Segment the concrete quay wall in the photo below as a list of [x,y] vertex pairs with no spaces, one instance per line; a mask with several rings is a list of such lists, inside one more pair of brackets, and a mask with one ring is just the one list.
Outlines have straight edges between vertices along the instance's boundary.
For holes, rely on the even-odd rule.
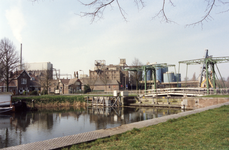
[[204,108],[210,106],[216,105],[224,103],[229,102],[229,98],[220,98],[214,97],[216,98],[212,97],[189,97],[187,98],[183,98],[183,100],[181,102],[181,108],[184,109],[195,109]]

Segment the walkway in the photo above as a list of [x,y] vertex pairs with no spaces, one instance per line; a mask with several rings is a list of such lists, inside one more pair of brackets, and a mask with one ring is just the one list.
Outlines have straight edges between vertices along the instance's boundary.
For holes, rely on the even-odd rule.
[[[208,95],[207,92],[207,88],[199,88],[187,87],[185,88],[165,88],[153,89],[147,90],[145,96],[155,97],[158,96],[166,96],[170,95],[177,96],[201,96]],[[210,88],[209,91],[210,96],[211,94],[214,95],[215,93],[224,95],[225,94],[229,94],[229,89],[227,88],[216,89]]]
[[45,150],[50,149],[55,149],[72,145],[85,142],[91,141],[100,138],[108,137],[113,135],[120,134],[133,129],[134,128],[141,128],[149,126],[168,121],[170,119],[177,119],[177,118],[185,116],[202,112],[207,110],[216,108],[220,107],[224,105],[229,105],[229,102],[225,103],[198,109],[190,111],[180,113],[152,119],[138,122],[129,124],[122,125],[118,127],[107,129],[103,129],[79,134],[61,137],[43,141],[15,146],[2,149],[5,150],[29,150],[34,149],[32,150],[39,149]]

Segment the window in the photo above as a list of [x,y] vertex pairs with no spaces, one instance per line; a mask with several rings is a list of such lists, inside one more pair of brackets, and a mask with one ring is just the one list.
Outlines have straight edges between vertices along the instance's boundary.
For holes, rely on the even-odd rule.
[[27,79],[25,78],[21,78],[21,84],[27,84]]

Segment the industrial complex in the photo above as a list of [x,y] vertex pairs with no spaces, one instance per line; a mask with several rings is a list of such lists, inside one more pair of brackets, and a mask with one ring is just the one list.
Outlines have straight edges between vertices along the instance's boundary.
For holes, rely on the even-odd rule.
[[[218,63],[224,63],[229,62],[229,57],[213,57],[208,55],[208,50],[206,50],[204,58],[184,61],[179,61],[179,65],[178,72],[176,72],[176,66],[172,64],[162,63],[148,63],[145,65],[137,65],[133,66],[126,64],[126,59],[120,59],[119,64],[111,64],[107,65],[105,60],[95,60],[93,70],[89,70],[89,75],[84,74],[78,75],[78,71],[74,72],[74,75],[68,74],[61,74],[59,69],[54,68],[52,62],[38,62],[21,64],[18,70],[10,74],[11,81],[9,87],[10,91],[15,93],[13,94],[22,94],[26,92],[36,91],[40,94],[43,90],[47,93],[64,94],[70,94],[82,92],[85,86],[90,87],[90,90],[96,92],[104,92],[118,90],[148,90],[166,88],[198,87],[202,88],[213,89],[225,87],[222,82],[220,83],[216,83],[222,78],[219,70],[217,66]],[[181,81],[180,64],[192,65],[193,64],[202,64],[202,69],[199,77],[197,80],[187,81]],[[0,82],[0,92],[6,91],[6,86],[4,82]],[[169,71],[169,68],[174,68],[174,72]],[[218,77],[215,70],[216,67],[219,75]]]

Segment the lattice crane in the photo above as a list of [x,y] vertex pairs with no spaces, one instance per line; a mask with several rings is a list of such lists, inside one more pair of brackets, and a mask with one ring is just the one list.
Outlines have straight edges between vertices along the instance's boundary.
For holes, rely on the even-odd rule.
[[[223,57],[213,57],[208,55],[208,50],[206,50],[206,53],[204,58],[198,59],[189,60],[183,61],[179,61],[179,67],[180,69],[180,64],[183,63],[187,65],[187,66],[190,65],[203,64],[202,70],[201,73],[199,86],[201,86],[204,75],[205,76],[205,80],[203,81],[206,81],[207,88],[207,92],[209,95],[209,84],[215,89],[216,89],[216,85],[215,72],[215,65],[218,63],[225,63],[229,62],[229,56]],[[211,69],[212,82],[213,80],[212,84],[210,80],[209,65]],[[219,75],[220,73],[218,69]]]

